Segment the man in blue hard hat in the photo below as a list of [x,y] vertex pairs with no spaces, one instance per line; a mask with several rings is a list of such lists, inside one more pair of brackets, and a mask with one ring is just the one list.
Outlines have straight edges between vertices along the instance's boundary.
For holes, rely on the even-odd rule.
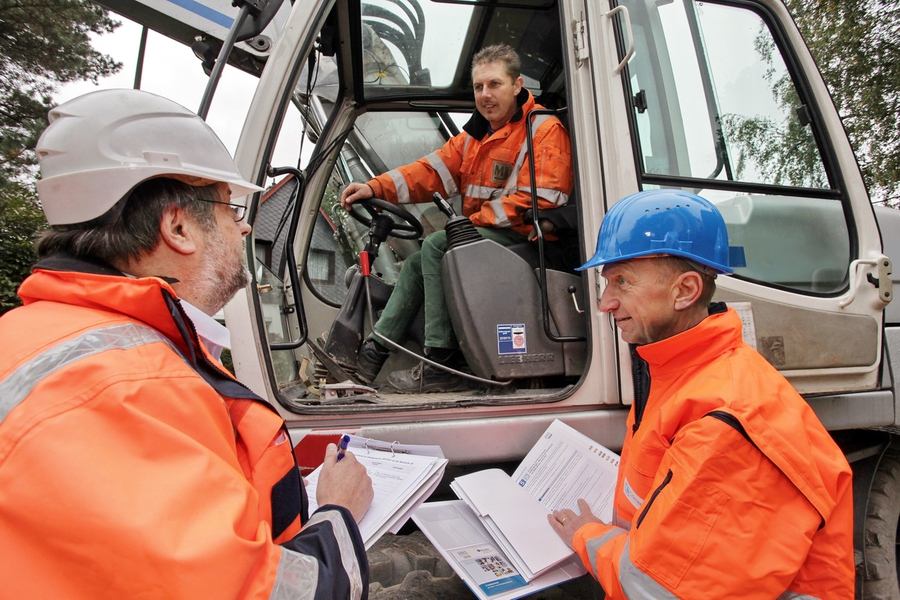
[[596,254],[581,269],[600,267],[606,282],[599,309],[610,314],[632,351],[635,397],[628,419],[615,493],[613,522],[607,524],[594,517],[582,499],[577,511],[565,509],[548,516],[552,527],[578,553],[609,598],[732,598],[752,596],[762,598],[854,598],[852,476],[845,457],[803,399],[766,360],[742,340],[741,319],[722,303],[711,303],[717,275],[731,273],[726,223],[714,205],[700,196],[674,189],[639,192],[613,205],[601,225]]

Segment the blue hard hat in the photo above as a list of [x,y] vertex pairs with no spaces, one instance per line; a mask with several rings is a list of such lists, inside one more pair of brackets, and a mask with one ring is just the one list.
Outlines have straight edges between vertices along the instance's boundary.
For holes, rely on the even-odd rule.
[[577,270],[581,270],[635,258],[657,255],[671,255],[699,263],[720,273],[729,274],[734,272],[728,265],[729,249],[726,225],[718,209],[709,201],[697,195],[679,190],[664,189],[643,191],[629,196],[614,204],[605,216],[600,229],[595,255]]

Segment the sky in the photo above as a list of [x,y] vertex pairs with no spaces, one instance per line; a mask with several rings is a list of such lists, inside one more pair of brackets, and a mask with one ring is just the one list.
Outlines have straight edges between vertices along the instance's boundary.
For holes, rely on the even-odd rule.
[[[167,97],[193,111],[198,110],[208,79],[190,48],[153,31],[149,30],[141,84],[141,89]],[[97,84],[90,82],[77,82],[61,86],[53,97],[57,104],[97,89],[133,88],[142,28],[136,23],[118,15],[111,15],[123,24],[112,33],[92,36],[92,44],[96,49],[123,64],[121,70],[113,76],[99,80]],[[224,70],[206,120],[233,154],[243,124],[234,120],[234,114],[245,114],[258,80],[253,77],[229,66]]]
[[[141,84],[141,88],[167,97],[195,112],[199,107],[208,79],[190,48],[153,31],[149,31]],[[118,15],[112,15],[122,23],[113,33],[92,36],[92,44],[97,50],[124,64],[119,72],[94,84],[90,82],[77,82],[60,87],[54,99],[59,103],[96,89],[133,87],[142,27],[136,23]],[[242,125],[258,80],[228,65],[219,83],[207,120],[233,155]],[[460,12],[460,6],[440,3],[426,3],[428,22],[442,22],[440,35],[427,36],[423,43],[423,63],[429,67],[433,77],[440,79],[444,63],[449,63],[455,72],[456,60],[448,61],[440,55],[458,56],[460,45],[464,43],[468,14]],[[750,47],[758,30],[739,19],[720,28],[712,27],[706,28],[712,35],[739,36],[746,39],[740,47]],[[753,52],[741,57],[728,52],[731,72],[739,79],[745,66],[765,67]],[[686,97],[701,87],[698,81],[681,72],[679,93]],[[674,64],[696,65],[691,44],[679,49],[676,43],[670,50],[684,53]],[[273,164],[296,164],[296,154],[292,148],[282,157],[283,149],[276,145],[276,155],[272,157]],[[300,124],[286,119],[283,132],[285,139],[298,139],[302,136]],[[748,94],[747,85],[738,85],[738,99],[744,98],[754,110],[766,105],[759,97],[743,98]],[[712,146],[706,138],[692,141],[692,147],[713,151]],[[208,5],[229,4],[226,0],[204,0]],[[729,88],[729,81],[717,81],[721,92]],[[729,13],[723,15],[719,11],[707,18],[735,17]],[[718,76],[729,76],[729,69],[719,69]],[[770,91],[761,87],[756,94],[771,95]],[[669,40],[679,40],[680,34],[675,31]],[[717,47],[728,48],[730,43],[722,42]],[[687,136],[701,134],[688,130]],[[705,161],[715,165],[714,157]],[[746,11],[735,11],[743,17]],[[307,153],[311,143],[303,147]]]

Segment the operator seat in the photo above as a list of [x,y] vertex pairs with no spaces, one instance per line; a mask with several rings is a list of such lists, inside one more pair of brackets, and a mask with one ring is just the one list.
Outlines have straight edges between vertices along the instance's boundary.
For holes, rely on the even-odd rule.
[[[575,274],[575,268],[581,264],[580,245],[578,241],[577,208],[573,198],[568,203],[558,208],[538,211],[537,222],[544,236],[545,268]],[[533,239],[526,242],[511,245],[507,248],[528,262],[533,269],[539,268],[539,244]],[[534,225],[533,209],[528,209],[523,216],[523,222]],[[533,232],[532,237],[537,236]]]

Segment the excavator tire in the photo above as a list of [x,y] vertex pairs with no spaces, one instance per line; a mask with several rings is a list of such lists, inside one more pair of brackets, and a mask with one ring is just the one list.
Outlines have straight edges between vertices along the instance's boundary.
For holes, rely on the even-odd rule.
[[867,508],[865,539],[865,551],[866,563],[862,600],[900,600],[900,585],[898,585],[898,564],[897,560],[898,524],[900,524],[900,449],[892,444],[886,451],[880,462],[874,478],[869,496]]

